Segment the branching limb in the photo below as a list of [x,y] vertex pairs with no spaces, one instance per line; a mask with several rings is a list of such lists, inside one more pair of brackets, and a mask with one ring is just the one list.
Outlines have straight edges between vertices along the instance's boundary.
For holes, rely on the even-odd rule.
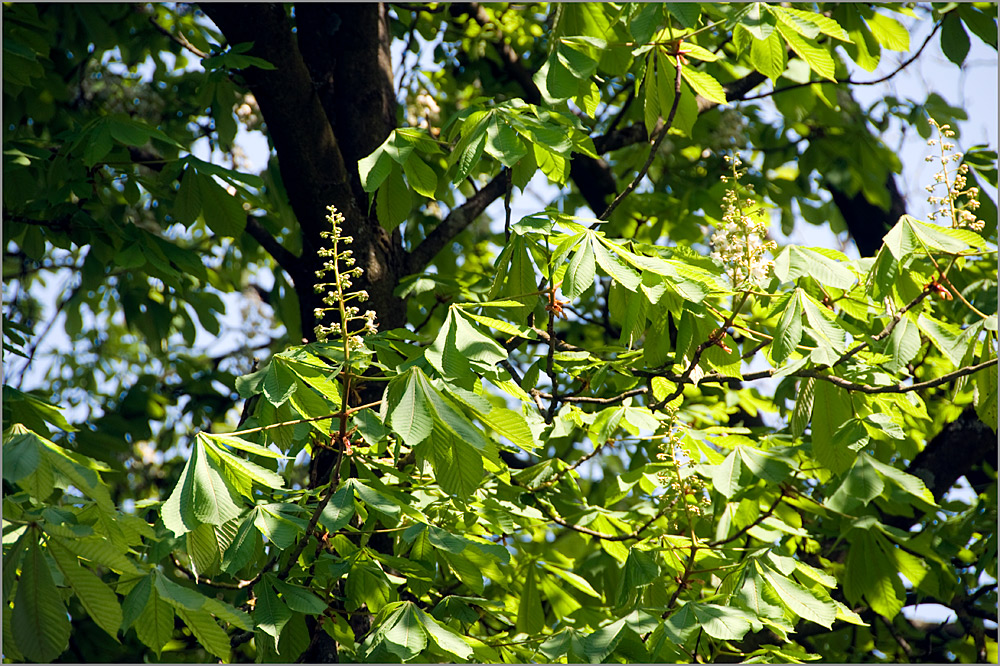
[[867,86],[882,83],[894,77],[915,61],[920,55],[943,24],[943,18],[935,24],[933,29],[913,56],[902,63],[894,70],[885,76],[869,81],[857,81],[849,78],[832,81],[810,81],[790,85],[753,96],[743,98],[743,101],[762,99],[779,93],[815,84],[834,83],[840,85],[846,85]]
[[233,583],[218,581],[214,581],[208,578],[198,575],[193,571],[181,564],[174,553],[170,552],[170,557],[172,564],[178,571],[197,584],[203,584],[218,588],[229,589],[242,589],[247,586],[251,585],[251,581],[242,580],[238,583]]
[[[606,405],[616,404],[623,401],[627,398],[648,393],[648,387],[641,387],[625,391],[618,395],[607,398],[602,398],[583,396],[564,396],[559,398],[564,402],[569,402],[593,404]],[[552,399],[553,395],[539,391],[536,393],[541,397],[547,399]]]
[[754,527],[758,525],[771,516],[785,496],[785,489],[782,485],[778,496],[767,510],[761,514],[752,522],[739,530],[729,537],[724,539],[711,542],[708,545],[713,548],[729,543],[737,539]]
[[436,255],[470,224],[494,201],[505,194],[507,186],[508,172],[504,169],[486,185],[460,206],[454,209],[427,235],[425,239],[409,252],[405,259],[403,274],[407,275],[420,272],[434,259]]
[[596,531],[586,527],[573,524],[562,518],[544,504],[538,502],[537,506],[551,521],[563,527],[600,539],[608,541],[619,541],[637,540],[641,538],[641,534],[654,522],[666,513],[669,507],[664,507],[639,527],[631,533],[620,535],[612,535]]
[[245,230],[247,234],[256,240],[271,256],[293,281],[295,276],[300,272],[301,260],[277,241],[275,237],[264,228],[257,217],[248,214]]
[[195,46],[181,33],[175,34],[170,31],[156,21],[154,16],[150,15],[147,19],[155,29],[179,45],[192,53],[202,59],[209,57],[210,54],[206,53]]

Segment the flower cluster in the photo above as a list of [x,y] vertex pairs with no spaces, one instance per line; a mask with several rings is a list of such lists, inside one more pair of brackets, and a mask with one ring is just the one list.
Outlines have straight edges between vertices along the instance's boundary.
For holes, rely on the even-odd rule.
[[710,503],[703,480],[690,470],[690,459],[682,443],[683,427],[677,426],[674,413],[668,408],[671,418],[668,427],[669,434],[656,457],[659,461],[668,463],[668,467],[658,471],[658,477],[665,490],[660,501],[668,501],[671,506],[683,500],[687,505],[687,511],[695,515],[701,515],[703,506]]
[[[322,268],[315,272],[319,281],[314,285],[316,293],[326,293],[322,300],[324,307],[314,309],[314,316],[319,322],[330,312],[338,313],[340,321],[326,326],[318,323],[315,330],[317,340],[326,341],[330,335],[342,336],[353,332],[357,327],[349,323],[362,320],[361,334],[377,333],[376,312],[369,310],[362,314],[357,306],[349,305],[350,301],[365,302],[369,297],[367,291],[361,290],[349,292],[353,279],[360,278],[364,271],[359,267],[354,267],[355,261],[352,250],[339,248],[348,245],[353,241],[352,237],[342,235],[343,215],[338,212],[334,206],[328,206],[328,218],[333,230],[321,232],[321,237],[332,242],[332,248],[319,249],[319,256],[327,258]],[[347,338],[350,345],[356,347],[362,344],[361,337],[355,333]],[[329,273],[333,273],[333,282],[322,282]]]
[[[739,181],[746,172],[738,155],[724,156],[732,170],[732,176],[722,176],[722,182],[733,182],[724,197],[725,209],[721,226],[713,235],[711,239],[713,250],[711,257],[727,265],[731,271],[730,276],[735,288],[747,282],[759,284],[766,280],[773,263],[764,254],[777,246],[773,241],[766,240],[767,228],[763,220],[764,209],[760,208],[755,211],[757,219],[747,212],[757,204],[749,197],[741,201],[738,193]],[[752,193],[752,187],[745,186]]]
[[[955,139],[955,132],[947,125],[940,125],[931,117],[928,122],[937,130],[938,139],[928,139],[928,146],[939,146],[940,156],[929,155],[924,159],[929,162],[940,161],[941,170],[934,175],[934,183],[925,187],[930,194],[927,201],[937,209],[928,216],[932,220],[941,217],[950,221],[952,228],[965,227],[977,232],[982,230],[985,225],[984,221],[977,218],[974,212],[980,205],[978,199],[979,190],[975,187],[967,187],[968,164],[961,163],[964,153],[954,152],[955,144],[948,139]],[[934,191],[941,185],[946,189],[945,196],[935,196]],[[960,163],[955,169],[948,171],[951,163]]]

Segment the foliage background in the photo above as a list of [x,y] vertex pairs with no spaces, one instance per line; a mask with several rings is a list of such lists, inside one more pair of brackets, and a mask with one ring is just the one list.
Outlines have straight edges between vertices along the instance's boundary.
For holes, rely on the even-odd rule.
[[[892,121],[924,133],[926,114],[954,125],[966,112],[938,97],[857,105],[847,85],[801,83],[846,76],[845,55],[867,70],[876,51],[920,51],[895,20],[903,6],[860,9],[802,5],[798,15],[755,5],[709,7],[404,5],[203,7],[186,5],[4,6],[4,429],[4,623],[35,643],[4,641],[7,659],[276,659],[667,660],[713,659],[996,660],[995,465],[996,366],[967,377],[954,370],[996,361],[996,210],[982,198],[983,239],[903,224],[875,264],[829,253],[792,253],[765,292],[796,295],[757,301],[737,321],[725,315],[734,302],[719,265],[706,260],[708,228],[722,218],[724,153],[744,147],[751,156],[750,182],[787,232],[812,223],[848,232],[866,258],[907,209],[894,179],[903,164],[877,136]],[[368,343],[376,365],[321,345],[289,347],[310,334],[319,297],[311,288],[331,202],[341,210],[383,331]],[[996,48],[995,5],[917,7],[937,29],[943,52],[958,66],[975,39]],[[841,329],[872,346],[835,375],[855,386],[892,385],[885,371],[930,383],[915,401],[871,397],[815,377],[847,351]],[[251,432],[249,441],[206,434],[314,417],[382,399],[383,382],[371,381],[353,396],[347,378],[366,370],[391,381],[381,408],[350,414],[360,437],[345,465],[344,418]],[[535,167],[557,184],[556,210],[520,220],[480,217],[489,204],[521,199]],[[7,359],[35,356],[52,325],[63,328],[74,347],[55,351],[36,392],[23,393]],[[669,23],[674,31],[712,25],[690,39],[682,101],[672,109],[669,29],[654,50],[631,52]],[[727,349],[752,355],[756,344],[744,335],[714,337],[720,321],[758,332],[796,330],[802,336],[747,369]],[[243,293],[240,347],[233,353],[204,353],[235,293]],[[236,132],[265,124],[273,152],[264,172],[248,173]],[[900,608],[928,599],[954,609],[957,620],[938,628],[906,620]],[[973,179],[996,185],[995,154],[962,136]],[[648,181],[623,200],[596,236],[566,216],[602,212],[615,193]],[[415,54],[398,66],[390,41],[417,48],[420,34],[447,67],[425,72]],[[893,337],[876,316],[885,297],[910,311]],[[932,287],[937,263],[965,254],[951,274],[952,299]],[[686,388],[674,422],[664,408],[695,372],[731,378]],[[734,380],[772,373],[785,363],[788,376],[764,392]],[[543,290],[559,266],[568,318],[556,321],[557,292]],[[42,318],[40,296],[56,291],[60,318]],[[808,348],[830,335],[826,355],[794,353],[801,340]],[[657,458],[673,440],[684,450],[677,461]],[[188,152],[207,139],[215,164]],[[972,492],[945,496],[964,477]],[[834,321],[815,307],[839,302]],[[717,108],[720,81],[733,107]],[[403,414],[424,414],[428,423],[402,423]],[[499,309],[461,306],[502,299]],[[51,406],[70,407],[72,425]]]

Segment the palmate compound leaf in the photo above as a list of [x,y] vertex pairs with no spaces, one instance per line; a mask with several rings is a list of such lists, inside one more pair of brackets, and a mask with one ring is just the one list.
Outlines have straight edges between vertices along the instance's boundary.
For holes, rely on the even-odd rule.
[[385,629],[381,630],[382,636],[386,649],[392,654],[404,661],[411,659],[421,653],[427,647],[427,633],[414,605],[410,602],[404,602],[384,623]]
[[15,644],[25,658],[39,662],[51,662],[69,647],[70,625],[65,606],[52,578],[48,563],[38,542],[38,532],[34,536],[29,540],[22,564],[21,573],[12,611],[6,607],[4,613],[12,613],[11,626]]
[[697,602],[689,602],[676,611],[668,618],[667,622],[679,635],[689,635],[694,629],[702,628],[708,635],[721,640],[740,640],[751,628],[751,620],[753,616],[748,612],[736,607]]
[[905,596],[905,590],[898,576],[899,570],[887,552],[894,548],[887,540],[873,529],[864,529],[857,527],[849,531],[848,538],[851,545],[843,572],[844,593],[849,603],[856,603],[863,597],[875,612],[887,618],[895,617],[903,607]]
[[211,458],[202,441],[196,438],[190,456],[172,493],[162,507],[161,515],[165,526],[177,536],[184,534],[201,524],[220,525],[240,516],[240,509],[235,491],[226,480],[217,463]]
[[471,388],[474,382],[473,368],[489,371],[493,366],[507,358],[507,354],[503,347],[492,338],[481,331],[478,326],[462,316],[458,308],[452,307],[434,342],[424,353],[428,361],[445,379],[453,381],[466,388]]
[[913,253],[922,253],[928,250],[955,253],[967,250],[971,247],[983,247],[986,243],[977,233],[964,229],[954,229],[925,223],[909,215],[903,214],[897,223],[884,237],[885,245],[895,259],[900,260]]

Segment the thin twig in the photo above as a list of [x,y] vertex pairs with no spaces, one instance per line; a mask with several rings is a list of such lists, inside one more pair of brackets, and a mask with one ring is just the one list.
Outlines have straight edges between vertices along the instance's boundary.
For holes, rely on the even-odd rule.
[[909,59],[904,62],[896,69],[887,75],[871,81],[855,81],[850,78],[831,81],[810,81],[790,85],[753,96],[743,97],[740,101],[750,101],[765,98],[783,92],[802,87],[818,84],[850,85],[865,86],[875,85],[886,81],[895,76],[917,59],[933,37],[943,24],[943,18],[936,25],[915,54]]
[[721,540],[714,541],[709,543],[709,547],[714,548],[736,540],[750,529],[759,524],[771,516],[785,496],[784,488],[782,487],[778,496],[769,508],[755,520],[749,524],[745,526],[729,537]]
[[260,432],[280,427],[324,420],[329,420],[351,415],[364,409],[381,405],[381,400],[329,414],[321,416],[297,419],[253,428],[223,433],[217,433],[229,436],[236,436]]
[[[925,288],[920,294],[908,303],[895,314],[892,319],[880,333],[872,336],[871,341],[875,342],[880,341],[890,335],[892,331],[902,318],[905,313],[917,305],[930,293],[931,289]],[[857,345],[843,354],[831,367],[835,367],[853,356],[863,349],[869,346],[869,341],[865,341]]]
[[154,16],[149,16],[148,20],[157,30],[182,47],[201,58],[208,58],[210,54],[206,53],[195,46],[181,33],[176,35],[160,24],[156,21]]
[[203,584],[218,588],[231,589],[242,589],[250,585],[252,581],[244,581],[242,580],[238,583],[234,583],[215,581],[197,574],[197,573],[181,564],[174,553],[172,551],[169,556],[174,567],[183,574],[197,584]]
[[543,504],[539,503],[536,505],[554,522],[564,527],[602,540],[611,541],[625,541],[633,539],[639,539],[642,532],[644,532],[651,524],[664,515],[669,507],[665,507],[659,511],[638,528],[630,533],[622,535],[611,535],[593,530],[589,528],[573,524],[560,517]]
[[557,483],[569,473],[581,466],[581,465],[595,456],[612,440],[606,440],[594,447],[593,451],[585,455],[566,468],[558,472],[550,479],[538,485],[526,488],[530,492],[536,492],[540,490],[554,486]]
[[[565,402],[569,402],[608,405],[619,403],[627,398],[648,393],[648,386],[628,390],[618,395],[607,398],[601,398],[585,396],[562,396],[560,399]],[[543,398],[548,399],[552,399],[553,395],[539,391],[538,395]]]
[[606,221],[612,212],[616,209],[623,199],[631,193],[645,176],[655,157],[661,144],[672,125],[678,108],[681,95],[681,60],[680,55],[676,55],[674,99],[669,114],[652,143],[651,151],[645,163],[636,176],[629,184],[611,203],[598,219]]

